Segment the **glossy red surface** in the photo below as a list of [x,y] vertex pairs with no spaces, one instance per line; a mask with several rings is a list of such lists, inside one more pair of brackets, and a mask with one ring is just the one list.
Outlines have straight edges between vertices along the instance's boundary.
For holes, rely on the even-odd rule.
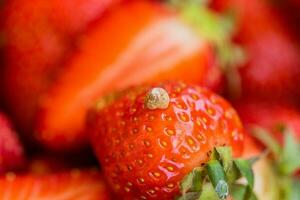
[[144,105],[144,101],[146,93],[152,87],[146,87],[137,92],[129,92],[114,103],[102,110],[91,115],[91,125],[89,129],[92,134],[92,142],[98,157],[104,170],[106,177],[114,190],[118,194],[126,199],[142,198],[153,199],[171,199],[178,191],[178,184],[182,179],[191,169],[204,163],[209,159],[210,154],[214,147],[219,146],[232,146],[236,156],[242,152],[243,130],[240,121],[236,113],[233,109],[224,99],[201,87],[187,85],[179,83],[167,83],[162,86],[168,93],[170,97],[170,103],[167,109],[161,109],[149,110]]

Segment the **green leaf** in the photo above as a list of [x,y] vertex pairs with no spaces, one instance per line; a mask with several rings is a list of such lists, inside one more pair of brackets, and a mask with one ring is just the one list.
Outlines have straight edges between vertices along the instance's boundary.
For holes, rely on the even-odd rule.
[[226,181],[225,171],[224,170],[220,162],[221,161],[214,160],[212,160],[207,163],[206,167],[209,178],[211,182],[214,187],[214,189],[218,196],[221,200],[226,199],[229,194],[229,187],[227,182]]
[[213,159],[221,161],[222,165],[226,175],[227,180],[229,184],[232,183],[237,180],[238,177],[239,179],[239,171],[233,166],[232,155],[232,149],[229,147],[216,147],[213,152],[212,156],[212,160]]
[[225,172],[229,171],[232,164],[232,149],[229,147],[216,147],[214,150],[213,154],[218,154],[214,157],[217,157],[217,160],[220,160],[222,164],[225,171]]
[[234,184],[233,186],[232,184],[231,190],[231,194],[234,200],[257,200],[257,198],[249,186],[240,184]]
[[244,197],[246,193],[247,187],[247,186],[240,184],[234,184],[230,189],[231,194],[234,200],[243,200]]
[[205,184],[204,185],[203,190],[200,196],[199,200],[219,200],[219,198],[213,187],[211,183],[207,183]]
[[187,175],[186,175],[180,184],[180,188],[182,192],[182,194],[185,194],[187,192],[200,192],[201,190],[203,180],[203,176],[202,173],[203,169],[198,167],[199,168],[195,168]]
[[268,131],[263,128],[262,128],[258,126],[254,126],[253,125],[251,134],[266,146],[266,147],[270,149],[273,154],[278,157],[279,156],[281,152],[281,148],[279,144],[271,135]]
[[252,190],[253,184],[253,173],[251,169],[251,162],[248,160],[232,160],[232,151],[230,147],[216,147],[213,151],[211,156],[211,160],[207,162],[204,167],[198,167],[194,169],[186,176],[184,178],[180,184],[181,196],[176,199],[181,200],[223,200],[227,198],[229,194],[229,189],[235,182],[240,176],[245,176],[249,184],[245,186],[247,189],[243,196],[244,200],[255,200],[254,195]]
[[252,189],[254,185],[254,175],[253,170],[252,170],[250,161],[248,160],[247,160],[238,159],[233,161],[235,165],[238,169],[242,176],[244,176],[246,179],[250,188]]
[[204,6],[200,6],[195,4],[187,4],[182,8],[181,12],[184,20],[194,28],[201,36],[210,41],[214,43],[218,46],[223,44],[228,41],[231,36],[232,29],[233,25],[230,20],[221,17]]
[[289,199],[294,200],[299,200],[300,198],[300,180],[294,180],[292,184],[291,194],[291,198]]
[[293,174],[296,170],[300,168],[300,146],[297,142],[297,138],[296,140],[293,136],[294,135],[290,129],[286,128],[284,131],[284,146],[282,150],[282,153],[280,158],[279,167],[280,172],[285,175],[289,175]]

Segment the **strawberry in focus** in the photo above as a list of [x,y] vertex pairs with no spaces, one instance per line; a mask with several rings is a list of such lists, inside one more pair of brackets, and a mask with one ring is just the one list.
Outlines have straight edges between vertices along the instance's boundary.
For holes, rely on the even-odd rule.
[[16,170],[21,168],[24,167],[25,161],[25,159],[24,152],[18,137],[12,128],[11,124],[7,118],[4,114],[0,113],[0,174],[6,171],[11,170]]
[[170,199],[175,197],[179,192],[178,184],[183,178],[188,173],[195,167],[203,165],[207,162],[214,147],[223,146],[231,146],[235,156],[241,155],[243,146],[243,129],[238,116],[234,110],[224,99],[204,88],[194,85],[190,85],[180,82],[166,82],[152,86],[140,86],[114,95],[110,98],[104,98],[99,101],[95,109],[90,113],[86,132],[91,135],[91,142],[108,181],[114,192],[126,199]]
[[106,186],[101,175],[98,171],[94,170],[81,170],[75,169],[68,172],[48,174],[49,175],[37,175],[31,174],[17,175],[13,173],[8,173],[4,176],[0,177],[0,199],[7,200],[29,200],[34,199],[39,200],[43,199],[76,200],[80,200],[84,199],[89,200],[110,200],[110,194],[109,190]]
[[[63,66],[64,60],[70,57],[76,45],[76,39],[87,27],[90,24],[102,16],[104,11],[119,0],[33,0],[29,1],[25,0],[10,0],[5,2],[1,16],[3,19],[1,22],[2,27],[0,39],[4,44],[4,68],[0,78],[2,94],[6,104],[18,127],[22,132],[31,133],[36,111],[36,107],[42,94],[56,77]],[[26,140],[30,137],[24,137]]]
[[221,73],[218,67],[214,50],[212,44],[200,36],[180,18],[179,14],[170,9],[165,5],[148,1],[132,1],[113,9],[86,34],[82,38],[78,52],[70,61],[60,77],[53,85],[44,97],[41,103],[37,124],[37,131],[39,140],[52,149],[58,150],[77,147],[87,142],[86,136],[83,132],[87,111],[93,102],[99,97],[111,91],[121,89],[144,82],[152,82],[171,79],[180,80],[197,83],[213,88],[219,88],[221,81]]

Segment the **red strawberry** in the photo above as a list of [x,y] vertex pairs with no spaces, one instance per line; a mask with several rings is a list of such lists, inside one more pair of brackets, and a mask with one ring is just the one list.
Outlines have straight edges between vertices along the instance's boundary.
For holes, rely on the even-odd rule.
[[8,0],[6,5],[2,14],[3,31],[5,46],[5,68],[3,73],[0,78],[6,104],[21,130],[31,132],[32,125],[37,103],[41,95],[56,76],[61,68],[63,62],[71,53],[74,48],[76,39],[80,33],[84,31],[89,24],[99,18],[107,7],[115,3],[120,0],[33,0],[29,1],[25,0]]
[[298,139],[300,142],[300,113],[294,108],[288,105],[282,105],[272,104],[265,102],[241,102],[235,106],[245,126],[248,130],[248,132],[251,132],[251,126],[256,125],[261,127],[269,131],[272,135],[274,137],[278,139],[278,141],[282,142],[282,134],[281,130],[283,126],[290,128]]
[[30,160],[28,163],[27,167],[27,171],[37,174],[44,174],[58,172],[65,171],[66,169],[75,168],[86,168],[92,166],[96,166],[97,164],[97,160],[92,156],[88,156],[86,152],[67,155],[62,155],[52,154],[45,152],[35,155],[31,156]]
[[36,175],[32,174],[20,175],[16,175],[12,173],[8,173],[4,176],[0,178],[0,199],[5,200],[33,200],[31,199],[40,200],[45,199],[68,200],[84,200],[82,199],[91,200],[109,200],[110,198],[109,190],[106,187],[99,172],[93,170],[89,170],[81,171],[76,169],[69,172],[45,175]]
[[300,49],[287,25],[280,15],[268,0],[227,0],[225,1],[216,1],[220,10],[230,9],[234,11],[238,22],[237,26],[238,32],[236,38],[238,42],[244,46],[247,54],[248,60],[245,66],[241,68],[240,73],[242,80],[242,95],[252,98],[291,100],[300,95],[299,84],[300,86]]
[[296,35],[297,42],[299,42],[299,38],[298,36],[300,32],[300,12],[299,14],[300,8],[300,1],[298,0],[286,0],[282,1],[282,0],[275,3],[277,4],[275,4],[278,11],[281,12],[281,15],[285,20],[288,24],[288,28],[292,28]]
[[221,79],[220,71],[216,65],[215,54],[211,44],[200,36],[175,13],[161,4],[145,1],[133,1],[125,5],[120,6],[114,9],[89,32],[83,37],[80,43],[80,49],[70,62],[66,69],[44,98],[41,104],[41,110],[38,120],[37,134],[45,145],[55,149],[64,149],[68,147],[77,147],[86,141],[86,136],[83,131],[86,114],[88,109],[96,98],[112,90],[125,88],[125,87],[143,82],[151,82],[169,79],[178,79],[201,84],[214,88],[218,87]]
[[244,146],[243,153],[242,157],[245,158],[252,158],[256,156],[258,156],[263,153],[264,148],[251,134],[251,133],[246,130],[245,129],[244,136]]
[[1,113],[0,114],[0,174],[6,171],[10,170],[19,169],[19,168],[24,166],[25,159],[23,149],[16,134],[12,129],[11,125],[7,118]]
[[186,174],[196,167],[207,162],[214,147],[221,146],[231,146],[235,155],[241,154],[243,137],[241,123],[234,109],[222,98],[206,89],[193,85],[175,82],[167,82],[153,86],[136,87],[115,96],[116,100],[111,102],[112,98],[105,98],[99,101],[96,108],[91,114],[87,128],[96,154],[103,168],[108,181],[116,193],[125,199],[172,199],[178,192],[178,184]]
[[30,160],[27,170],[29,172],[33,174],[37,174],[41,175],[45,174],[49,174],[51,173],[64,171],[68,169],[72,168],[69,163],[62,159],[53,156],[43,155],[45,154],[38,156],[36,156]]
[[[242,120],[249,135],[251,134],[255,136],[252,140],[252,146],[259,144],[260,146],[257,150],[261,150],[264,148],[268,148],[270,154],[272,154],[271,167],[272,165],[271,172],[276,176],[274,180],[285,180],[280,184],[276,184],[278,189],[269,191],[278,196],[279,199],[288,199],[289,195],[297,195],[291,199],[298,199],[299,190],[299,186],[290,183],[299,181],[300,169],[300,161],[299,157],[300,151],[300,113],[294,107],[287,105],[280,105],[263,102],[240,102],[240,104],[236,106],[237,110],[240,115]],[[246,151],[252,148],[246,143],[245,147]],[[262,175],[268,181],[268,176]]]

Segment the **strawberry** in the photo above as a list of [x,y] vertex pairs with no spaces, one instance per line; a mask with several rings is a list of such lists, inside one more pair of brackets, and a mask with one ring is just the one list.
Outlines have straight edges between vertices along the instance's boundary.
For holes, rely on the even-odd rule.
[[244,66],[239,70],[242,84],[242,96],[254,99],[258,98],[263,99],[291,101],[297,96],[299,97],[300,93],[299,87],[300,83],[300,50],[293,33],[289,30],[288,26],[270,2],[266,0],[227,0],[225,1],[216,1],[215,3],[219,10],[230,10],[234,12],[237,20],[237,28],[236,41],[243,46],[247,55],[247,60]]
[[79,43],[80,47],[76,55],[70,61],[60,77],[43,98],[41,103],[36,130],[40,140],[47,146],[55,150],[77,147],[86,142],[86,136],[83,131],[87,111],[96,98],[110,91],[145,82],[152,82],[169,79],[177,79],[205,85],[212,88],[218,88],[221,81],[221,73],[216,64],[217,62],[215,52],[211,43],[199,34],[181,18],[179,13],[174,12],[164,5],[148,1],[134,1],[119,6],[112,10],[87,33],[83,37]]
[[65,59],[70,56],[74,48],[77,39],[87,26],[97,19],[102,16],[104,10],[111,5],[119,1],[119,0],[40,0],[10,0],[6,2],[4,9],[1,14],[2,18],[2,30],[0,38],[2,45],[2,35],[4,36],[5,52],[4,58],[5,62],[5,68],[1,74],[0,78],[4,96],[7,105],[18,126],[22,132],[31,132],[37,104],[41,95],[60,71]]
[[277,9],[281,14],[281,17],[287,22],[289,30],[291,28],[295,33],[297,41],[298,42],[299,42],[299,38],[298,36],[300,32],[300,26],[299,28],[300,22],[300,13],[299,15],[300,7],[300,1],[296,0],[278,0],[275,5]]
[[6,171],[11,170],[19,169],[24,166],[25,162],[25,158],[23,148],[20,143],[19,139],[15,132],[15,131],[12,130],[12,127],[9,121],[6,116],[4,116],[0,111],[0,174]]
[[293,106],[287,105],[282,105],[274,104],[267,102],[238,102],[235,106],[243,123],[250,134],[253,125],[261,127],[265,129],[275,138],[280,142],[282,142],[282,128],[287,127],[291,129],[295,136],[300,142],[300,114]]
[[[299,174],[300,164],[299,154],[300,152],[300,136],[299,132],[300,124],[300,114],[292,105],[282,105],[272,104],[265,102],[239,102],[235,106],[246,128],[244,143],[244,150],[243,157],[248,158],[259,157],[258,161],[253,165],[253,169],[255,176],[255,180],[254,189],[255,193],[259,199],[269,200],[278,199],[282,200],[295,199],[299,199],[299,184],[300,179],[294,174]],[[267,153],[272,155],[270,156],[263,155]],[[268,150],[262,151],[267,148]]]
[[[275,199],[299,199],[300,180],[299,176],[300,172],[300,160],[299,156],[300,152],[300,113],[292,105],[284,105],[272,104],[264,102],[240,102],[236,107],[246,128],[249,135],[252,134],[252,148],[254,143],[258,149],[267,148],[271,159],[269,159],[269,172],[261,175],[263,177],[267,180],[270,178],[271,188],[276,187],[275,189],[269,189],[262,186],[261,188],[265,188],[267,193],[277,197]],[[251,149],[251,146],[247,144],[244,149]]]
[[52,156],[41,154],[43,155],[35,156],[33,159],[32,157],[27,167],[27,171],[33,174],[40,174],[38,175],[48,174],[56,172],[61,172],[71,168],[70,163],[63,159]]
[[143,86],[132,88],[124,92],[121,92],[100,100],[89,116],[87,131],[91,136],[91,141],[97,156],[104,170],[105,175],[114,192],[125,199],[171,199],[179,193],[178,183],[195,167],[203,165],[207,162],[214,147],[223,146],[231,146],[236,157],[242,153],[243,130],[239,118],[233,108],[222,98],[210,91],[196,85],[191,85],[180,82],[165,82],[151,86]]
[[94,170],[86,170],[82,171],[75,169],[69,172],[59,173],[55,173],[47,175],[35,175],[33,174],[17,175],[13,173],[8,173],[4,176],[0,178],[0,199],[7,200],[29,200],[33,199],[38,200],[46,199],[73,200],[80,200],[84,199],[89,200],[109,200],[110,196],[109,191],[105,185],[102,177],[100,173]]
[[86,152],[82,153],[78,153],[69,155],[65,155],[51,154],[47,152],[40,152],[36,155],[31,155],[30,159],[27,166],[27,171],[36,174],[47,174],[51,173],[64,171],[68,169],[75,168],[86,168],[91,166],[95,166],[97,165],[97,161],[94,157],[90,156],[87,155]]

